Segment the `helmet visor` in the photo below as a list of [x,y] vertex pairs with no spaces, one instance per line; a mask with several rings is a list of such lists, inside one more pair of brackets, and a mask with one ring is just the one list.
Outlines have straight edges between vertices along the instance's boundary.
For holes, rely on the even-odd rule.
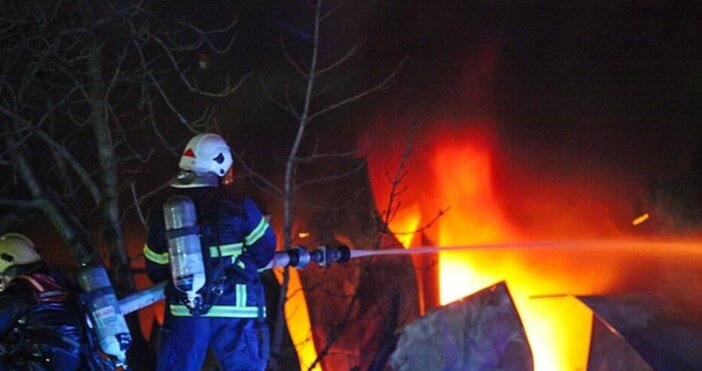
[[208,187],[218,187],[218,178],[216,174],[212,173],[198,174],[194,172],[186,170],[183,170],[170,182],[170,186],[174,188],[185,188]]

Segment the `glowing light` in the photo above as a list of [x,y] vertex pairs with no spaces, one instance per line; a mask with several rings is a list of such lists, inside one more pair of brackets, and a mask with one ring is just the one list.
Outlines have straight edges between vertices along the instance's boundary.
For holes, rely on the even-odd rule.
[[648,213],[645,213],[636,218],[632,221],[632,225],[635,226],[639,225],[643,223],[649,219],[650,217]]
[[409,248],[412,244],[413,239],[416,231],[419,226],[421,215],[418,204],[414,204],[409,207],[398,210],[397,214],[392,219],[389,224],[389,229],[394,232],[395,237],[405,248]]
[[[585,369],[587,362],[592,316],[591,312],[574,298],[566,296],[556,299],[529,299],[530,295],[543,292],[550,293],[567,290],[570,282],[553,285],[529,260],[518,250],[500,252],[440,253],[440,303],[445,304],[473,293],[485,287],[506,280],[525,329],[533,354],[535,370],[550,371]],[[507,220],[493,194],[492,167],[489,149],[475,144],[452,145],[445,143],[436,153],[434,163],[439,198],[443,204],[451,205],[451,211],[443,216],[439,222],[439,244],[444,246],[477,243],[513,241],[521,238]],[[541,259],[550,260],[548,254],[544,253]]]
[[303,238],[307,238],[311,235],[310,234],[309,232],[298,232],[298,238],[305,239]]
[[[411,163],[415,172],[408,175],[408,194],[403,194],[403,201],[419,205],[421,226],[436,218],[433,210],[451,208],[423,232],[427,239],[440,246],[526,241],[532,238],[569,238],[604,234],[612,231],[613,215],[620,215],[617,192],[602,192],[617,184],[610,178],[596,178],[590,173],[585,177],[579,172],[566,177],[561,174],[533,179],[534,169],[514,169],[523,183],[506,186],[496,183],[494,171],[496,148],[490,132],[483,130],[486,126],[471,126],[439,122],[432,125],[436,129],[425,140],[426,146],[418,150]],[[604,293],[618,285],[616,273],[621,272],[625,259],[609,250],[605,253],[590,251],[568,252],[560,249],[513,249],[439,253],[439,302],[445,304],[502,281],[506,282],[522,321],[532,351],[535,371],[586,370],[593,316],[591,311],[572,296]],[[369,167],[377,205],[387,205],[388,184],[386,173],[397,165],[380,156]],[[521,213],[513,216],[508,214],[502,202],[511,202],[511,209]],[[444,127],[453,128],[446,131],[439,130]]]
[[[306,298],[302,289],[302,284],[298,272],[294,269],[289,269],[289,279],[287,291],[287,300],[285,306],[285,312],[286,322],[291,339],[298,355],[300,370],[308,370],[310,365],[314,362],[317,357],[317,352],[314,341],[308,307]],[[274,269],[273,271],[278,282],[282,284],[282,269]],[[319,371],[323,370],[318,363],[312,370]]]

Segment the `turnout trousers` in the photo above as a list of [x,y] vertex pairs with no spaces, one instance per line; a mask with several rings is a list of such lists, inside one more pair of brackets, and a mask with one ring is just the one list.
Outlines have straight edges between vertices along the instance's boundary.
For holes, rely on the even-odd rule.
[[157,371],[199,371],[209,347],[211,347],[224,371],[242,371],[265,370],[268,359],[269,346],[268,329],[265,322],[260,322],[255,318],[181,317],[168,315],[167,322],[171,322],[165,326],[161,334],[161,344],[157,360]]

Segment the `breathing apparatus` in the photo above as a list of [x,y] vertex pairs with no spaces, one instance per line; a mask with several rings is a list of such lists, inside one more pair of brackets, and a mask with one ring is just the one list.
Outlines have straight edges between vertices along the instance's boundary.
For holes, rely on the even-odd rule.
[[[307,267],[313,262],[322,267],[328,268],[332,263],[345,263],[353,257],[348,247],[344,246],[321,246],[314,250],[310,251],[306,248],[302,246],[296,246],[288,250],[277,252],[272,260],[262,269],[268,269],[289,266],[298,269],[303,269]],[[168,281],[162,281],[155,285],[132,294],[118,301],[121,313],[126,314],[137,311],[158,301],[164,299],[164,290]]]
[[[169,198],[163,205],[163,210],[171,272],[171,279],[175,288],[186,295],[183,304],[193,312],[202,308],[204,301],[200,291],[207,283],[205,261],[200,240],[200,229],[197,224],[197,216],[194,202],[188,197],[180,195]],[[191,138],[186,145],[179,162],[179,166],[182,171],[171,183],[172,187],[179,188],[217,187],[219,183],[219,178],[225,176],[232,166],[233,159],[230,149],[222,137],[212,133],[202,133]]]
[[101,264],[82,268],[78,274],[78,284],[81,290],[80,298],[82,306],[87,315],[88,326],[95,337],[102,352],[116,359],[115,368],[127,368],[126,352],[132,341],[131,335],[124,316],[121,310],[112,285],[105,269]]
[[186,298],[184,304],[191,309],[198,308],[202,303],[202,297],[199,291],[206,284],[206,276],[204,260],[201,245],[194,202],[188,196],[172,196],[165,202],[163,209],[166,231],[166,238],[168,242],[172,282],[175,288],[185,294]]

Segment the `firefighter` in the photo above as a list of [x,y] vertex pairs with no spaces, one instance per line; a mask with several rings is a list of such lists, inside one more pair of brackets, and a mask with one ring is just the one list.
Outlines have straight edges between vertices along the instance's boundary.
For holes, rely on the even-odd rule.
[[86,365],[82,363],[81,346],[84,342],[82,313],[70,290],[71,285],[59,273],[49,269],[42,260],[31,240],[20,233],[7,233],[0,237],[0,370],[72,370],[85,369]]
[[193,302],[172,284],[170,262],[175,261],[169,254],[163,210],[151,221],[144,251],[147,273],[153,282],[169,279],[166,291],[166,310],[156,370],[199,370],[209,347],[211,347],[223,370],[264,370],[267,363],[269,350],[268,330],[265,320],[265,296],[258,272],[272,259],[275,249],[275,236],[266,219],[252,200],[225,187],[222,179],[231,179],[233,159],[229,147],[219,135],[206,133],[194,136],[186,145],[179,162],[180,172],[170,184],[178,195],[186,196],[194,202],[200,245],[205,264],[206,284],[196,292],[200,300]]

